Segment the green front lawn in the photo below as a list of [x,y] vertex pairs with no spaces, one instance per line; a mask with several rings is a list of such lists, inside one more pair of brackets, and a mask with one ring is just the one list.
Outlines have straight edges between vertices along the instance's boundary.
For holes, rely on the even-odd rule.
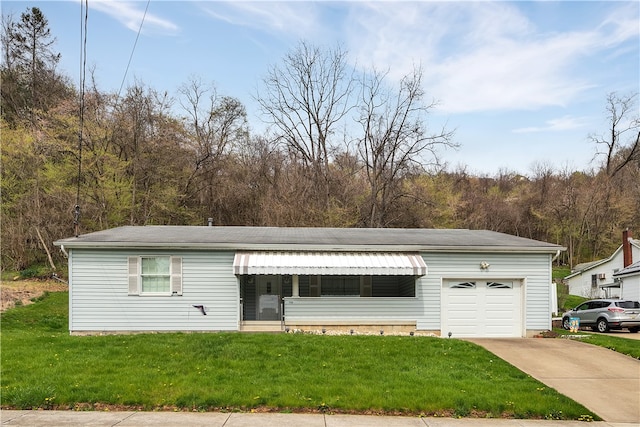
[[632,357],[640,360],[640,341],[622,337],[616,337],[597,333],[581,332],[575,333],[562,329],[555,329],[554,331],[561,335],[579,335],[584,338],[578,338],[583,342],[607,348],[612,350]]
[[1,394],[3,408],[93,408],[111,404],[118,408],[193,410],[247,410],[255,408],[283,411],[373,412],[423,415],[575,419],[583,415],[597,417],[585,408],[530,377],[478,346],[463,340],[404,336],[332,336],[300,334],[180,333],[103,336],[69,336],[67,329],[67,293],[51,293],[35,304],[12,309],[2,315]]

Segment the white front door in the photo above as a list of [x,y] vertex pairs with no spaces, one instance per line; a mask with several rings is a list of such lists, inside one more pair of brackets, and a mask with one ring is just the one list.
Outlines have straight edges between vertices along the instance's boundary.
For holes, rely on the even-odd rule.
[[450,331],[453,337],[519,337],[523,336],[522,325],[521,281],[517,280],[450,280],[443,283],[442,294],[441,333],[445,337]]
[[256,319],[260,321],[278,321],[282,320],[281,309],[281,276],[270,275],[266,276],[258,275],[256,278],[256,282],[257,302],[256,307],[257,311],[256,315]]

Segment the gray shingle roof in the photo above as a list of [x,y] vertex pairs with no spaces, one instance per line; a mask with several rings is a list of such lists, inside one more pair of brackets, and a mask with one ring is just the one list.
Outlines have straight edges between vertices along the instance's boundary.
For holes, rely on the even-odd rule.
[[640,273],[640,261],[636,261],[638,262],[633,263],[622,269],[613,274],[614,277],[616,277],[638,273]]
[[445,229],[341,228],[250,227],[238,226],[231,227],[185,226],[125,226],[96,232],[56,241],[56,245],[72,248],[77,247],[105,247],[118,248],[141,247],[211,249],[276,250],[416,250],[487,251],[513,251],[554,253],[565,248],[558,245],[486,230]]

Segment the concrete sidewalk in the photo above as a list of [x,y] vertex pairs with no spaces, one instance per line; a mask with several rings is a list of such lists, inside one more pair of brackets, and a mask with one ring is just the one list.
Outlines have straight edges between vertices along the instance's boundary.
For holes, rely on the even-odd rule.
[[628,423],[640,426],[640,361],[608,349],[568,339],[499,339],[479,338],[467,340],[482,346],[514,366],[586,407],[606,421]]
[[[380,416],[305,414],[251,413],[216,413],[134,412],[130,411],[110,412],[86,411],[82,412],[66,411],[24,411],[2,410],[0,414],[3,426],[56,427],[90,426],[105,427],[179,426],[188,427],[350,427],[502,427],[584,427],[586,423],[579,421],[515,420],[516,419],[431,418]],[[636,423],[631,424],[603,422],[592,422],[589,426],[606,427],[637,427]]]

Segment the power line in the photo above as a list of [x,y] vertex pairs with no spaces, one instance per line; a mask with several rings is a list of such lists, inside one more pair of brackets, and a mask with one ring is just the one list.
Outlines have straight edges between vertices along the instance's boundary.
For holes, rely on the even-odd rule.
[[80,85],[79,120],[78,160],[78,170],[77,183],[76,202],[74,210],[74,231],[76,238],[79,234],[80,210],[80,193],[82,173],[82,153],[83,139],[84,121],[85,99],[86,65],[87,39],[88,17],[88,0],[85,0],[85,3],[80,2],[80,38],[81,42],[80,51]]
[[[74,226],[75,236],[78,237],[79,233],[80,207],[80,194],[82,171],[82,148],[84,123],[85,97],[86,68],[87,46],[88,8],[88,0],[83,1],[81,0],[80,5],[81,16],[80,35],[81,42],[80,57],[80,97],[79,126],[78,159],[78,170],[76,200],[74,212]],[[149,6],[151,0],[147,0],[145,9],[136,37],[123,77],[122,81],[115,100],[116,107],[121,93],[124,86],[137,44],[147,13]]]
[[147,2],[143,16],[139,27],[133,47],[128,61],[122,81],[116,97],[116,105],[117,103],[124,85],[126,80],[126,78],[137,44],[146,16],[149,6],[151,0],[147,0]]

